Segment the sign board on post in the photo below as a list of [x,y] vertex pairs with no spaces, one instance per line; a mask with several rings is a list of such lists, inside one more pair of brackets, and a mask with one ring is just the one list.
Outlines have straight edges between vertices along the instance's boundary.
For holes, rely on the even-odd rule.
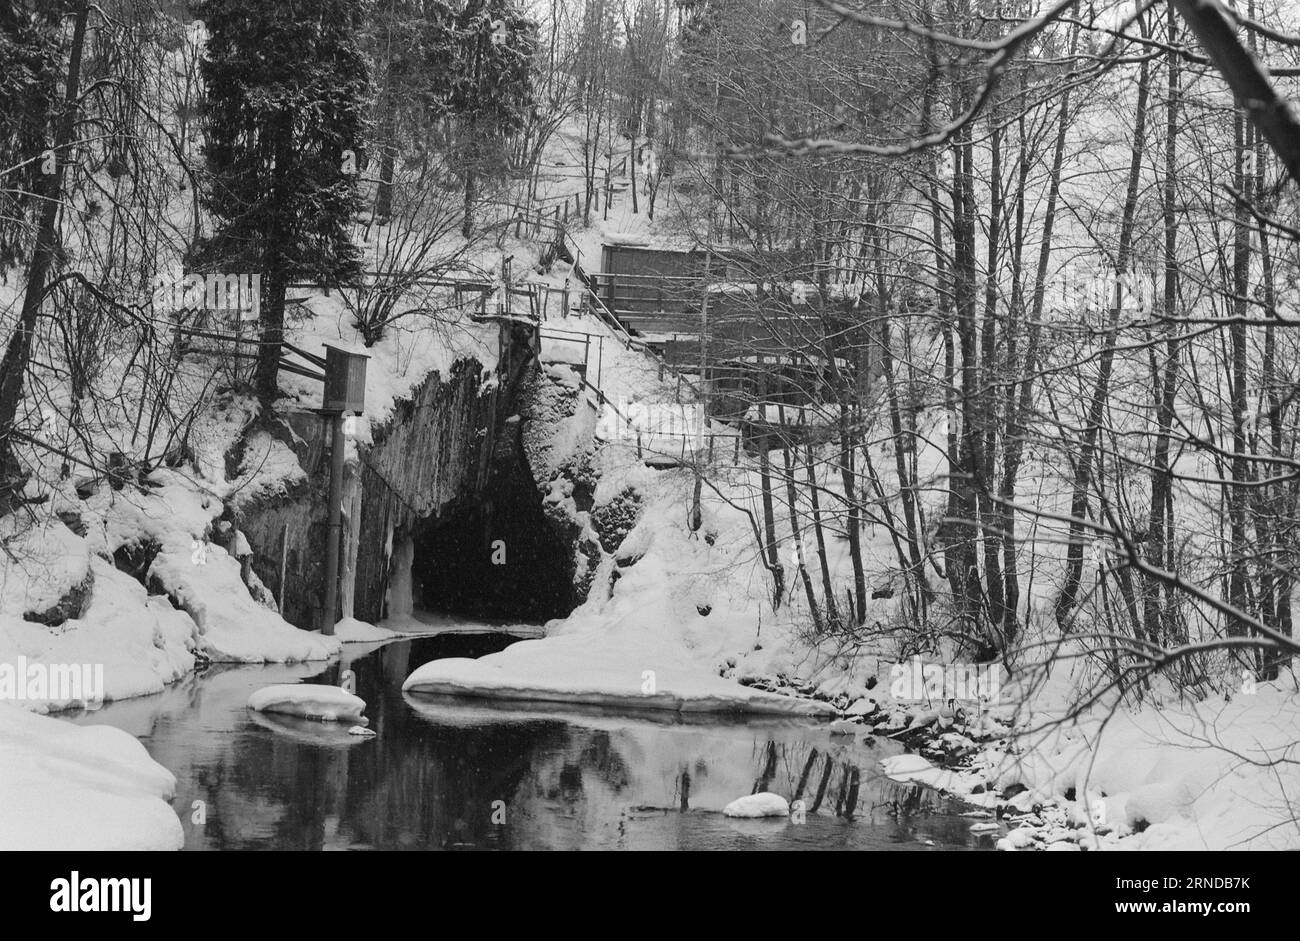
[[364,399],[367,355],[349,352],[326,344],[326,359],[323,409],[361,413],[364,408]]
[[326,548],[325,593],[320,626],[323,636],[333,635],[336,621],[336,605],[338,594],[338,564],[342,531],[341,508],[345,451],[344,412],[362,412],[364,408],[365,377],[367,356],[326,345],[324,393],[322,412],[329,417],[332,427],[331,461],[328,506],[329,536]]

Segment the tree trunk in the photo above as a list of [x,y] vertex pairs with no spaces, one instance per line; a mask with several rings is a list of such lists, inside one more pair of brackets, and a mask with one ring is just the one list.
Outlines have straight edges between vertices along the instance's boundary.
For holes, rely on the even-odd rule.
[[476,186],[477,180],[475,172],[472,167],[466,170],[463,206],[463,218],[461,230],[462,236],[467,239],[472,235],[474,222],[473,211],[476,194]]
[[[802,541],[802,532],[798,515],[794,460],[791,453],[796,446],[793,441],[787,440],[782,453],[789,518],[795,555],[795,561],[799,576],[802,582],[815,630],[819,636],[824,628],[811,577],[808,571]],[[781,417],[784,426],[784,413]]]
[[90,4],[83,0],[76,9],[65,91],[64,108],[56,130],[54,145],[56,160],[55,171],[42,178],[39,189],[40,216],[35,244],[27,275],[26,289],[18,323],[0,363],[0,516],[8,512],[13,495],[22,488],[21,469],[13,450],[12,434],[36,331],[38,317],[46,289],[46,279],[58,249],[56,224],[62,197],[64,167],[73,152],[72,142],[76,123],[82,56]]
[[1084,520],[1088,512],[1092,470],[1100,430],[1108,400],[1123,299],[1121,280],[1129,265],[1141,167],[1145,147],[1147,104],[1149,89],[1149,63],[1143,60],[1139,76],[1135,128],[1131,150],[1127,189],[1122,215],[1115,269],[1115,291],[1100,358],[1098,375],[1090,401],[1074,474],[1070,512],[1069,540],[1067,548],[1065,580],[1055,606],[1055,615],[1060,630],[1065,631],[1076,605],[1082,574]]
[[812,445],[805,444],[805,469],[809,487],[813,526],[817,549],[819,565],[829,624],[833,627],[839,627],[839,618],[826,550],[825,538],[821,515],[819,494]]
[[768,435],[765,429],[759,432],[759,454],[761,497],[763,516],[765,545],[763,551],[773,575],[774,582],[773,593],[773,608],[779,608],[784,594],[784,583],[783,570],[780,563],[775,526],[774,506],[772,493]]
[[[1157,435],[1152,463],[1146,553],[1148,562],[1157,568],[1165,566],[1165,533],[1172,520],[1166,518],[1166,508],[1172,501],[1172,479],[1169,457],[1179,371],[1180,341],[1177,328],[1169,323],[1163,374],[1153,367],[1153,376],[1157,397]],[[1168,67],[1166,117],[1166,139],[1162,204],[1164,235],[1164,275],[1162,312],[1167,319],[1176,316],[1178,289],[1177,233],[1178,225],[1176,213],[1178,106],[1180,91],[1180,59],[1176,53],[1167,57]],[[1147,639],[1157,643],[1179,643],[1162,605],[1162,584],[1154,578],[1145,578],[1143,588],[1143,623]],[[1177,20],[1171,6],[1167,15],[1167,41],[1171,47],[1177,44]]]

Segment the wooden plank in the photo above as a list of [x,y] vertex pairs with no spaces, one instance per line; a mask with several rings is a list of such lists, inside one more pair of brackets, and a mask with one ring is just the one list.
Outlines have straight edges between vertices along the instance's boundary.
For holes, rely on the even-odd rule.
[[292,363],[281,359],[279,366],[280,370],[303,376],[323,383],[325,379],[324,373],[318,373]]

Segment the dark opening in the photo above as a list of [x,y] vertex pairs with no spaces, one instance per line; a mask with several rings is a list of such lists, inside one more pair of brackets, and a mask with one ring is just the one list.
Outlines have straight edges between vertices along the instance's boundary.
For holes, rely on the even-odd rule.
[[426,520],[414,534],[413,585],[416,604],[428,610],[480,618],[539,622],[569,614],[575,605],[573,582],[573,550],[555,532],[543,513],[541,494],[517,461],[510,469],[495,476],[484,503],[445,513],[442,518]]

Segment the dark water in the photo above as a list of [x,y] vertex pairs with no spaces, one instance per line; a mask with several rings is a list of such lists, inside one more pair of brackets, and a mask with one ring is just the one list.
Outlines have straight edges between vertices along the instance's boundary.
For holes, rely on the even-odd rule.
[[[877,758],[899,751],[892,742],[848,744],[807,720],[683,721],[675,716],[408,696],[399,688],[412,669],[433,658],[483,656],[515,641],[503,633],[426,637],[384,645],[345,645],[342,665],[216,666],[155,696],[114,703],[75,722],[116,725],[138,736],[154,758],[178,777],[174,807],[184,823],[187,849],[992,849],[993,837],[968,832],[974,818],[957,815],[966,808],[919,788],[899,786],[883,778]],[[295,681],[336,683],[341,668],[352,669],[376,738],[349,736],[345,725],[253,713],[245,708],[249,694],[265,685]],[[803,797],[809,810],[805,822],[730,819],[718,812],[727,803],[758,788]]]

